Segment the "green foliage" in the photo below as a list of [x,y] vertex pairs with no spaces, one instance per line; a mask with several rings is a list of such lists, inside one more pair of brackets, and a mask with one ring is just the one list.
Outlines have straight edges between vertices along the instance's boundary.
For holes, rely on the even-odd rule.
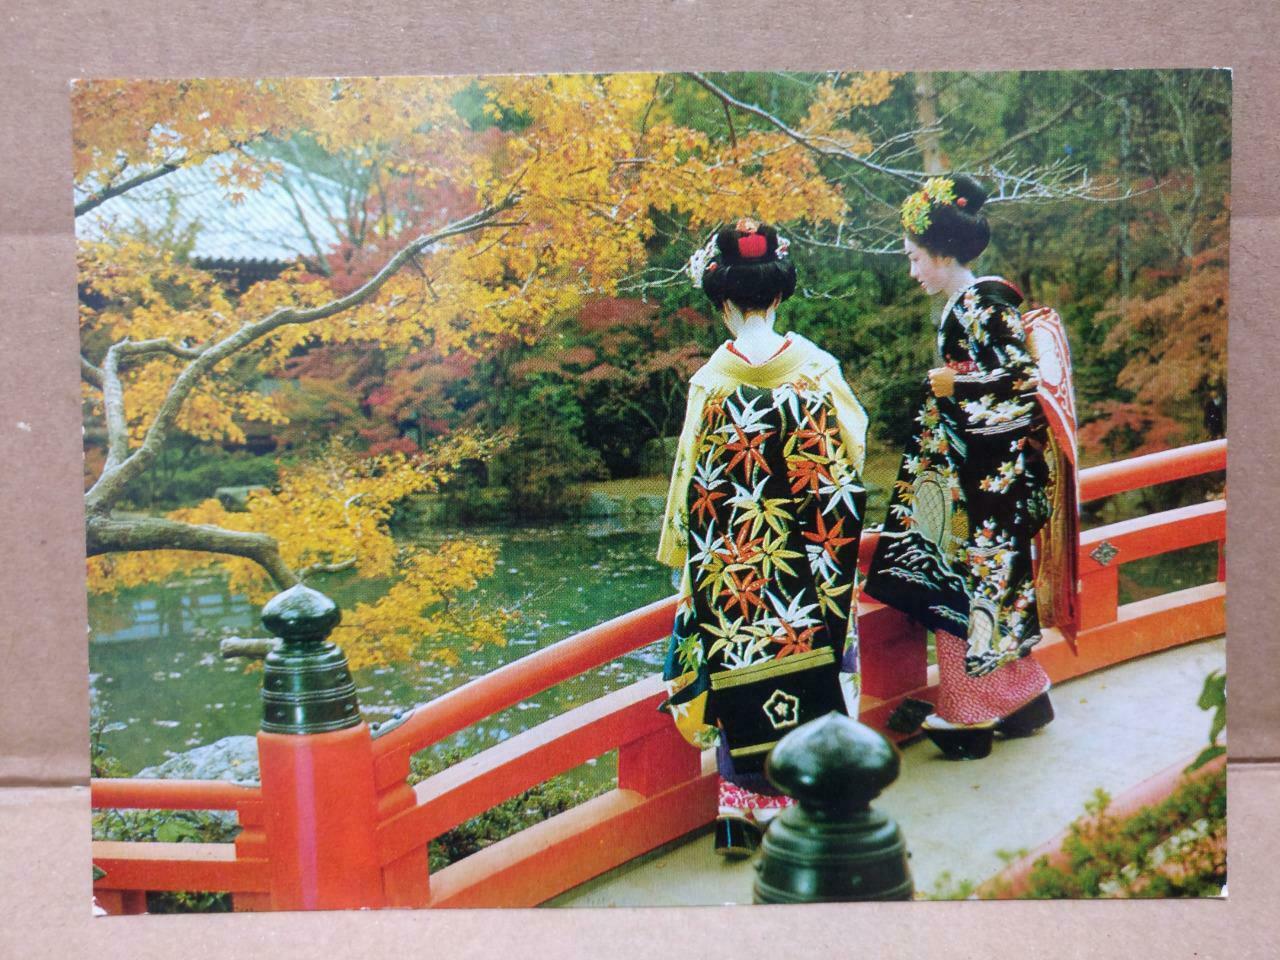
[[243,451],[232,452],[215,445],[179,440],[165,448],[155,469],[146,474],[145,483],[137,488],[130,500],[132,506],[148,509],[170,509],[194,505],[213,497],[216,488],[226,486],[255,486],[272,487],[278,479],[279,465],[275,457],[256,455]]
[[[429,850],[429,869],[435,871],[464,858],[528,827],[533,826],[597,796],[611,788],[606,784],[594,789],[576,782],[565,773],[532,788],[444,833],[432,841]],[[470,756],[467,751],[454,751],[437,758],[424,753],[416,754],[411,761],[410,784],[417,783]]]
[[1201,779],[1186,782],[1166,800],[1123,821],[1107,814],[1111,798],[1100,789],[1086,806],[1086,817],[1074,822],[1062,849],[1070,861],[1064,869],[1049,865],[1047,857],[1039,859],[1033,868],[1027,896],[1035,899],[1120,897],[1149,898],[1217,896],[1226,880],[1226,776],[1223,770]]
[[[94,841],[228,843],[233,841],[240,831],[231,814],[196,811],[136,810],[96,810],[91,816],[91,834]],[[146,910],[150,913],[195,913],[228,912],[232,909],[231,897],[228,893],[197,891],[148,891]],[[105,727],[95,715],[91,723],[90,752],[92,777],[126,777],[131,775],[119,761],[107,753],[100,739]],[[94,880],[106,875],[95,865]]]
[[569,484],[584,480],[600,478],[605,474],[598,452],[587,445],[581,436],[585,418],[581,403],[568,383],[551,382],[539,378],[529,389],[512,395],[504,412],[506,421],[517,430],[513,443],[493,458],[489,472],[490,482],[508,490],[508,514],[522,518],[552,517],[562,515],[568,508],[567,498],[573,496]]
[[950,871],[942,871],[937,877],[934,885],[930,890],[917,893],[917,898],[927,900],[966,900],[976,897],[977,886],[972,880],[955,878]]
[[1209,735],[1210,745],[1186,768],[1188,773],[1198,769],[1226,752],[1226,748],[1217,742],[1226,725],[1226,678],[1223,672],[1214,670],[1206,677],[1202,691],[1197,703],[1202,710],[1213,710]]
[[[1226,880],[1226,768],[1194,780],[1185,780],[1169,798],[1122,821],[1108,814],[1111,797],[1099,788],[1086,806],[1086,816],[1074,822],[1061,850],[1071,859],[1067,869],[1050,866],[1045,856],[1034,864],[1028,898],[1076,898],[1121,897],[1150,898],[1218,896]],[[1201,709],[1214,711],[1209,734],[1210,745],[1185,771],[1197,770],[1226,751],[1216,743],[1226,724],[1226,674],[1215,670],[1207,676],[1197,703]]]

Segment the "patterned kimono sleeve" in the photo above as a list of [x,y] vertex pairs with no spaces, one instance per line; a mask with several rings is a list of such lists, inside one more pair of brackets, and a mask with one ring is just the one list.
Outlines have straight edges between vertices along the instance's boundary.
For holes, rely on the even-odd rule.
[[678,567],[684,564],[687,552],[687,496],[695,465],[697,440],[706,398],[706,389],[691,383],[684,424],[677,448],[660,537],[657,559],[667,566]]
[[868,424],[867,414],[843,376],[837,364],[824,372],[819,379],[821,385],[828,393],[834,406],[845,448],[856,473],[862,475],[865,459],[865,441]]
[[968,298],[956,307],[965,336],[965,345],[975,369],[959,371],[955,378],[954,396],[964,414],[964,428],[972,435],[995,436],[1027,428],[1037,410],[1038,369],[1027,348],[1019,312],[1013,307],[988,298]]

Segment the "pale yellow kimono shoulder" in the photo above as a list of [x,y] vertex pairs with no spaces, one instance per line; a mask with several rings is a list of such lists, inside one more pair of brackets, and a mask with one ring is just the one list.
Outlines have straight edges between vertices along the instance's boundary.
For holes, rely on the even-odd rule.
[[751,364],[722,344],[707,362],[692,376],[685,419],[677,449],[660,538],[657,560],[671,567],[680,567],[685,563],[687,543],[687,493],[695,467],[694,460],[703,409],[710,396],[729,394],[743,384],[767,389],[802,380],[828,392],[837,416],[847,457],[857,473],[861,474],[864,464],[867,415],[843,377],[837,359],[800,335],[789,332],[790,345],[765,363]]

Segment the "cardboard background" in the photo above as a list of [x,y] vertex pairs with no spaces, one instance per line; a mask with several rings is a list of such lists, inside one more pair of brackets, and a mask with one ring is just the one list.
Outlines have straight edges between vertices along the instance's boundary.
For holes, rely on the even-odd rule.
[[[1280,454],[1280,416],[1272,396],[1280,349],[1274,336],[1280,213],[1280,74],[1273,42],[1280,33],[1280,6],[1269,0],[1107,2],[1103,0],[898,3],[724,0],[496,2],[414,4],[225,0],[220,4],[152,0],[106,5],[77,0],[46,10],[30,0],[9,0],[0,10],[0,440],[0,824],[1,956],[215,957],[236,954],[302,957],[329,950],[348,956],[597,956],[603,946],[618,960],[674,949],[702,956],[730,955],[981,957],[1274,957],[1274,889],[1280,852],[1274,798],[1280,794],[1280,670],[1270,634],[1280,616],[1271,546],[1276,526],[1269,469]],[[705,69],[1056,69],[1122,67],[1230,66],[1234,68],[1234,170],[1231,258],[1229,605],[1231,898],[1228,902],[858,904],[801,908],[400,913],[91,919],[88,912],[87,673],[74,247],[70,192],[69,79],[82,76],[329,75]]]

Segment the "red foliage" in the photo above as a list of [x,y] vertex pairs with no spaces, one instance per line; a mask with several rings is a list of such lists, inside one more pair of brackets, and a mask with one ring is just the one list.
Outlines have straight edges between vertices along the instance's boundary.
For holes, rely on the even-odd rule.
[[615,298],[601,298],[586,302],[578,314],[578,327],[585,332],[601,332],[615,330],[619,328],[650,327],[658,312],[658,306],[637,299]]
[[1087,462],[1101,462],[1121,456],[1135,456],[1171,448],[1180,445],[1184,427],[1180,422],[1145,405],[1112,401],[1107,401],[1095,406],[1092,418],[1080,427],[1077,438],[1083,459]]

